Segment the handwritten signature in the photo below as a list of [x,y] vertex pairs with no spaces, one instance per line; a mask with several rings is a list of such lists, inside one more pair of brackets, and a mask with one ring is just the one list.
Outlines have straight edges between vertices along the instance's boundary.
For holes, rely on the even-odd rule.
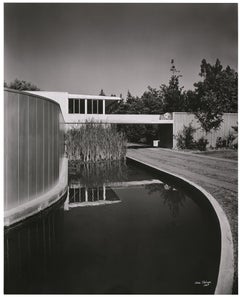
[[201,281],[195,281],[194,284],[197,285],[203,285],[201,286],[206,287],[210,286],[211,282],[212,281],[203,280]]

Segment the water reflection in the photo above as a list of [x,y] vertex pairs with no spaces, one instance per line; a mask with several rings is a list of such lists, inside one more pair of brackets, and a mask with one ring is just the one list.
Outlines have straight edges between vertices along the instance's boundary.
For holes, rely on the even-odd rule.
[[101,186],[93,187],[80,186],[80,180],[79,183],[73,183],[73,180],[69,185],[69,191],[68,196],[64,204],[64,210],[69,210],[69,208],[87,206],[93,206],[109,204],[120,202],[121,202],[120,198],[117,195],[114,191],[114,190],[109,187],[106,187],[105,183]]
[[[217,276],[220,251],[220,234],[215,219],[209,211],[170,185],[156,179],[156,176],[130,165],[125,173],[126,164],[112,163],[103,165],[98,168],[93,164],[86,166],[70,168],[69,185],[69,195],[63,206],[52,208],[38,216],[5,232],[5,293],[40,294],[131,294],[182,294],[213,293]],[[211,287],[198,287],[193,283],[197,280],[211,280]],[[80,205],[98,205],[102,203],[115,203],[120,202],[112,207],[91,207],[81,208]],[[72,211],[64,211],[72,208],[77,207]]]
[[85,206],[94,206],[99,205],[116,203],[121,201],[115,192],[111,187],[110,184],[117,181],[121,181],[127,178],[127,166],[125,161],[114,161],[108,162],[88,163],[84,164],[74,161],[76,162],[69,162],[69,194],[67,199],[64,205],[64,210],[69,210],[69,208]]
[[159,193],[159,197],[164,200],[163,201],[164,205],[167,205],[173,218],[177,218],[179,216],[181,207],[184,207],[184,203],[186,199],[186,197],[184,193],[180,190],[175,189],[173,186],[166,184],[150,184],[145,186],[146,190],[147,189],[149,194],[151,194],[157,192]]
[[127,166],[125,161],[113,161],[109,162],[105,162],[91,163],[83,164],[78,162],[70,163],[69,166],[69,184],[79,183],[83,186],[92,187],[102,186],[104,183],[120,181],[127,179]]
[[5,293],[30,293],[35,292],[36,288],[40,294],[41,292],[41,288],[54,261],[58,253],[57,247],[61,243],[63,224],[63,207],[58,207],[45,212],[40,215],[28,220],[24,223],[20,224],[13,228],[5,229],[4,250],[5,250],[4,267],[4,289]]

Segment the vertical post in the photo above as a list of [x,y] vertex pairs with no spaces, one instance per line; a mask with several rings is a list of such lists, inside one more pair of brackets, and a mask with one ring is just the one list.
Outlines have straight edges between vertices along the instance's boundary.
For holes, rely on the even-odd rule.
[[103,186],[103,200],[106,200],[106,187],[104,183]]
[[67,211],[69,210],[69,194],[70,190],[68,186],[67,195],[67,197],[64,203],[64,210]]
[[103,114],[105,114],[105,100],[103,100]]
[[87,113],[87,99],[85,99],[85,116]]
[[85,189],[85,201],[88,202],[88,191],[86,186]]

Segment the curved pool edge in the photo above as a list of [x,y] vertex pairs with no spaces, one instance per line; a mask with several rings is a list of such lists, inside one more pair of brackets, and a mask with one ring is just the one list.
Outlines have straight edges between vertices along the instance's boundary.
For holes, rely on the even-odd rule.
[[209,201],[213,208],[217,216],[219,222],[221,233],[221,253],[217,283],[214,293],[217,294],[232,294],[233,285],[234,269],[234,255],[232,234],[229,222],[227,218],[225,213],[220,205],[214,197],[202,187],[195,183],[181,176],[154,166],[144,161],[128,156],[127,159],[128,159],[137,163],[153,169],[159,172],[164,174],[169,177],[173,177],[179,181],[184,184],[192,187],[200,192]]
[[4,212],[4,227],[9,227],[24,220],[37,214],[56,203],[66,194],[68,187],[68,158],[63,158],[62,166],[60,174],[58,183],[54,187],[50,189],[45,193],[41,195],[37,198],[33,200],[27,202],[14,208]]

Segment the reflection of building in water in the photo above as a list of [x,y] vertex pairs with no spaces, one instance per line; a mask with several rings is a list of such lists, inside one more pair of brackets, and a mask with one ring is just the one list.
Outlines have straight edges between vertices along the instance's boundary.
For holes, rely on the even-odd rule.
[[63,220],[63,208],[58,206],[50,211],[47,211],[40,216],[29,219],[25,222],[18,225],[13,228],[6,229],[4,236],[4,292],[10,294],[28,294],[41,293],[44,288],[44,280],[48,278],[48,273],[50,273],[50,267],[54,265],[54,261],[57,250],[58,243],[62,240]]
[[83,206],[90,206],[106,204],[116,203],[121,201],[117,195],[113,190],[111,187],[107,187],[104,183],[102,186],[98,186],[92,187],[81,186],[78,184],[71,184],[70,183],[68,196],[65,202],[64,207],[65,210],[69,210],[69,208]]

